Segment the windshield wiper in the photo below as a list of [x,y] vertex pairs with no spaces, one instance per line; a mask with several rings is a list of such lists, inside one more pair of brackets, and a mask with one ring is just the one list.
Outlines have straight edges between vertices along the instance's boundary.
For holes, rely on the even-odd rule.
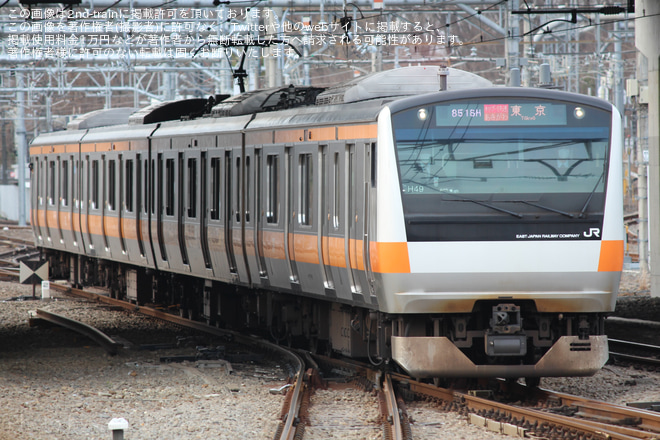
[[575,218],[575,215],[572,214],[567,212],[563,211],[550,207],[527,201],[523,200],[512,200],[511,202],[517,203],[521,203],[536,207],[540,209],[541,209],[559,214],[571,218]]
[[468,202],[477,204],[500,212],[505,213],[518,218],[523,218],[523,215],[519,213],[501,208],[497,206],[484,202],[468,198],[453,195],[458,198],[454,199],[451,199],[447,201]]
[[584,205],[578,217],[580,218],[584,218],[585,217],[585,213],[598,187],[598,186],[603,178],[605,173],[604,169],[600,176],[593,189],[590,193],[586,200]]

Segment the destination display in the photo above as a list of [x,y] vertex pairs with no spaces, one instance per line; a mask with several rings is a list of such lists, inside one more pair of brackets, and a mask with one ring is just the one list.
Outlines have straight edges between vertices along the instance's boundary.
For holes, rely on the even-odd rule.
[[[489,126],[528,125],[532,126],[545,125],[563,126],[567,124],[567,110],[565,104],[553,104],[545,102],[531,103],[519,103],[515,102],[505,103],[465,103],[435,105],[436,127],[472,126]],[[584,114],[584,110],[576,108],[574,113],[577,117]]]

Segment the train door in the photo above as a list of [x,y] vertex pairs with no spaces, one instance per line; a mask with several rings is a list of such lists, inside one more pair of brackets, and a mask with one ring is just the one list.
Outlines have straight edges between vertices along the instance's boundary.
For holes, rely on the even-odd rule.
[[82,232],[81,221],[82,193],[82,185],[81,181],[82,177],[82,164],[79,150],[72,158],[72,210],[72,224],[73,244],[77,251],[84,250],[84,242]]
[[348,266],[351,272],[352,285],[351,290],[354,295],[362,295],[365,302],[370,303],[371,301],[367,276],[368,259],[369,255],[368,224],[366,217],[368,210],[368,201],[370,177],[368,171],[370,164],[370,155],[365,152],[370,149],[370,144],[363,146],[350,143],[346,147],[348,161],[347,184],[349,189],[347,204],[347,242]]
[[154,256],[154,248],[152,247],[151,232],[152,225],[151,222],[155,215],[155,193],[154,186],[155,160],[152,159],[149,151],[143,158],[141,168],[141,182],[139,192],[139,205],[141,213],[139,220],[139,230],[138,235],[141,246],[141,251],[143,251],[148,265],[155,265]]
[[328,145],[323,145],[319,147],[320,152],[319,167],[321,175],[319,189],[317,193],[319,226],[318,233],[317,244],[319,251],[319,260],[322,266],[323,285],[327,293],[332,293],[334,295],[335,286],[331,267],[330,250],[330,237],[332,233],[333,220],[332,207],[333,196],[332,192],[333,178],[333,159],[334,155]]
[[133,206],[131,207],[134,213],[135,219],[135,238],[137,241],[138,251],[141,259],[148,260],[143,240],[144,236],[143,225],[143,216],[145,201],[143,194],[143,182],[145,182],[143,175],[146,171],[148,161],[145,161],[142,154],[136,154],[135,161],[132,171],[134,179],[134,183],[130,196],[127,190],[127,196],[133,197]]
[[179,155],[182,159],[181,168],[181,190],[179,194],[181,201],[180,233],[179,237],[182,253],[185,257],[190,270],[194,273],[201,276],[212,276],[210,260],[206,235],[206,193],[205,188],[206,182],[204,178],[205,171],[206,153],[195,147],[199,147],[199,139],[192,139],[188,145],[192,148]]
[[250,146],[246,146],[244,151],[243,166],[243,171],[244,175],[242,180],[244,187],[242,196],[244,199],[242,218],[243,222],[243,248],[245,259],[249,274],[249,278],[252,285],[257,285],[261,284],[261,277],[265,273],[263,267],[263,246],[259,245],[260,226],[259,203],[261,191],[259,178],[260,174],[261,149]]
[[241,233],[240,228],[240,195],[241,191],[239,183],[240,181],[240,170],[241,158],[240,149],[234,149],[225,150],[225,177],[224,181],[225,199],[225,220],[224,224],[225,236],[225,248],[232,282],[239,282],[240,280],[236,250],[238,248],[239,255],[242,259],[242,248],[240,240]]
[[263,228],[265,219],[263,183],[265,172],[262,149],[255,149],[254,162],[254,172],[255,176],[254,181],[254,217],[256,224],[254,233],[256,245],[258,273],[262,285],[268,285],[268,275],[264,250],[264,232]]
[[213,149],[208,151],[208,155],[206,161],[208,189],[206,194],[208,211],[207,230],[207,241],[209,253],[215,276],[225,281],[232,281],[232,276],[228,254],[228,245],[226,241],[227,233],[226,225],[227,220],[227,203],[226,199],[227,189],[225,162],[225,150]]
[[48,189],[47,185],[48,181],[48,156],[44,155],[39,164],[39,180],[40,190],[39,199],[38,222],[40,226],[40,237],[43,242],[46,242],[49,234],[47,222],[47,205]]
[[39,216],[40,207],[41,183],[40,167],[42,162],[41,155],[31,155],[30,162],[31,171],[30,178],[30,183],[32,190],[30,194],[31,203],[30,220],[34,235],[35,235],[39,241],[42,235]]
[[56,188],[57,176],[56,178],[57,163],[54,157],[48,160],[46,164],[46,187],[47,191],[46,198],[46,222],[47,230],[46,239],[49,246],[53,246],[56,241],[58,227],[57,225],[58,221],[57,217],[58,211],[56,199],[57,187]]
[[93,161],[91,160],[89,155],[85,155],[82,161],[81,180],[81,201],[80,205],[81,227],[81,232],[85,253],[92,255],[93,249],[93,244],[91,236],[90,223],[91,219],[90,218],[95,187],[93,187],[92,176]]
[[207,271],[211,271],[211,276],[213,273],[213,266],[211,260],[209,247],[208,232],[209,207],[208,203],[209,199],[208,194],[209,187],[208,170],[208,154],[205,150],[200,153],[199,176],[199,186],[200,190],[199,199],[199,219],[200,237],[199,244],[201,248],[204,263],[204,267]]
[[178,152],[176,159],[176,163],[175,180],[173,184],[175,191],[173,195],[174,201],[174,210],[176,218],[176,241],[178,245],[178,254],[180,257],[181,265],[177,265],[179,269],[190,270],[190,264],[185,240],[186,234],[186,222],[185,218],[186,214],[186,192],[184,171],[187,167],[183,152]]
[[165,151],[157,154],[156,166],[157,170],[155,192],[156,190],[156,240],[158,244],[157,254],[158,265],[168,269],[182,269],[182,259],[180,255],[179,234],[179,223],[178,219],[180,215],[178,191],[179,193],[179,177],[177,171],[180,159],[175,151]]
[[263,206],[260,215],[262,219],[260,228],[261,248],[263,252],[265,269],[270,286],[274,286],[282,288],[289,288],[291,270],[289,264],[286,234],[285,228],[288,232],[288,224],[287,190],[288,179],[286,171],[285,147],[281,145],[268,147],[268,151],[264,150],[263,187]]
[[137,262],[145,258],[143,244],[141,240],[140,209],[140,184],[141,168],[140,155],[132,153],[125,153],[119,163],[120,169],[120,192],[121,203],[119,207],[119,213],[121,240],[122,249],[130,261]]
[[115,176],[116,181],[115,185],[116,201],[115,211],[117,224],[116,229],[118,236],[118,242],[121,256],[125,259],[127,259],[128,253],[126,243],[126,237],[124,227],[124,218],[125,212],[123,208],[125,204],[126,187],[128,183],[127,178],[125,165],[127,162],[125,155],[118,155]]
[[319,176],[321,172],[319,161],[319,148],[317,144],[308,144],[296,147],[291,170],[293,176],[292,201],[292,242],[292,265],[299,283],[303,291],[321,294],[325,293],[320,257],[320,247],[318,246],[319,234]]
[[64,154],[61,158],[61,172],[60,185],[61,189],[60,194],[60,203],[61,207],[60,224],[63,242],[64,246],[68,249],[72,250],[76,250],[76,244],[74,227],[74,205],[72,196],[74,188],[73,182],[74,178],[73,168],[74,160],[73,156]]
[[345,143],[330,143],[326,149],[327,184],[325,188],[327,202],[324,228],[325,244],[323,248],[324,257],[327,261],[326,268],[328,288],[334,288],[338,298],[353,301],[351,288],[353,284],[352,273],[348,264],[347,229],[347,202],[349,189],[347,185],[347,156]]
[[143,229],[143,242],[149,243],[149,247],[153,258],[153,265],[158,268],[158,259],[157,255],[159,251],[155,246],[158,242],[158,227],[156,223],[158,218],[157,210],[157,195],[156,186],[158,171],[156,155],[151,155],[151,143],[153,142],[150,138],[149,154],[146,162],[145,160],[143,193],[144,201],[143,208],[144,218],[146,222],[146,228]]
[[119,157],[112,155],[104,156],[104,164],[103,168],[105,173],[103,181],[104,187],[103,191],[105,203],[102,203],[103,229],[104,244],[107,256],[118,258],[122,251],[125,253],[122,243],[122,237],[120,225],[121,221],[120,210],[118,209],[120,205],[120,183],[119,171],[121,170],[121,161]]
[[57,160],[53,162],[54,168],[53,173],[55,180],[54,184],[55,188],[55,192],[53,205],[55,217],[54,221],[55,229],[51,236],[53,240],[52,244],[55,247],[61,248],[65,247],[62,229],[62,219],[66,212],[62,203],[63,201],[63,196],[62,191],[67,187],[63,183],[64,162],[66,162],[66,156],[57,156]]
[[297,167],[295,164],[296,157],[292,147],[285,147],[285,176],[286,188],[285,207],[284,212],[286,213],[284,234],[285,242],[285,257],[288,264],[290,286],[295,289],[299,288],[299,279],[295,257],[295,252],[294,233],[297,214],[296,193],[295,189],[298,179],[296,173]]

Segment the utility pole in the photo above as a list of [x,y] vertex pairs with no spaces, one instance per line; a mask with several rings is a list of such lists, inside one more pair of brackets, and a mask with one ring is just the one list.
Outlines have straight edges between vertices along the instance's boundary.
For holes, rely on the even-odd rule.
[[660,297],[660,291],[660,3],[656,0],[636,0],[635,5],[635,43],[638,50],[646,57],[648,64],[648,142],[649,164],[648,168],[649,178],[648,192],[649,204],[650,281],[651,296]]
[[25,175],[25,165],[27,161],[27,144],[25,122],[25,89],[24,74],[22,70],[15,71],[16,83],[16,119],[14,123],[15,143],[18,155],[17,166],[18,173],[19,215],[19,226],[26,226],[26,208],[27,202],[26,198]]

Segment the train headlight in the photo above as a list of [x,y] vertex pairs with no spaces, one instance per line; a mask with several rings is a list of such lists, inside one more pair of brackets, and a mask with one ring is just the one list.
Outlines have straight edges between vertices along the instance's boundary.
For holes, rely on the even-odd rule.
[[424,108],[422,108],[418,110],[418,116],[419,120],[424,121],[426,120],[428,116],[428,111]]
[[575,118],[579,120],[584,118],[585,114],[586,114],[585,110],[581,107],[576,107],[574,110],[574,114]]

